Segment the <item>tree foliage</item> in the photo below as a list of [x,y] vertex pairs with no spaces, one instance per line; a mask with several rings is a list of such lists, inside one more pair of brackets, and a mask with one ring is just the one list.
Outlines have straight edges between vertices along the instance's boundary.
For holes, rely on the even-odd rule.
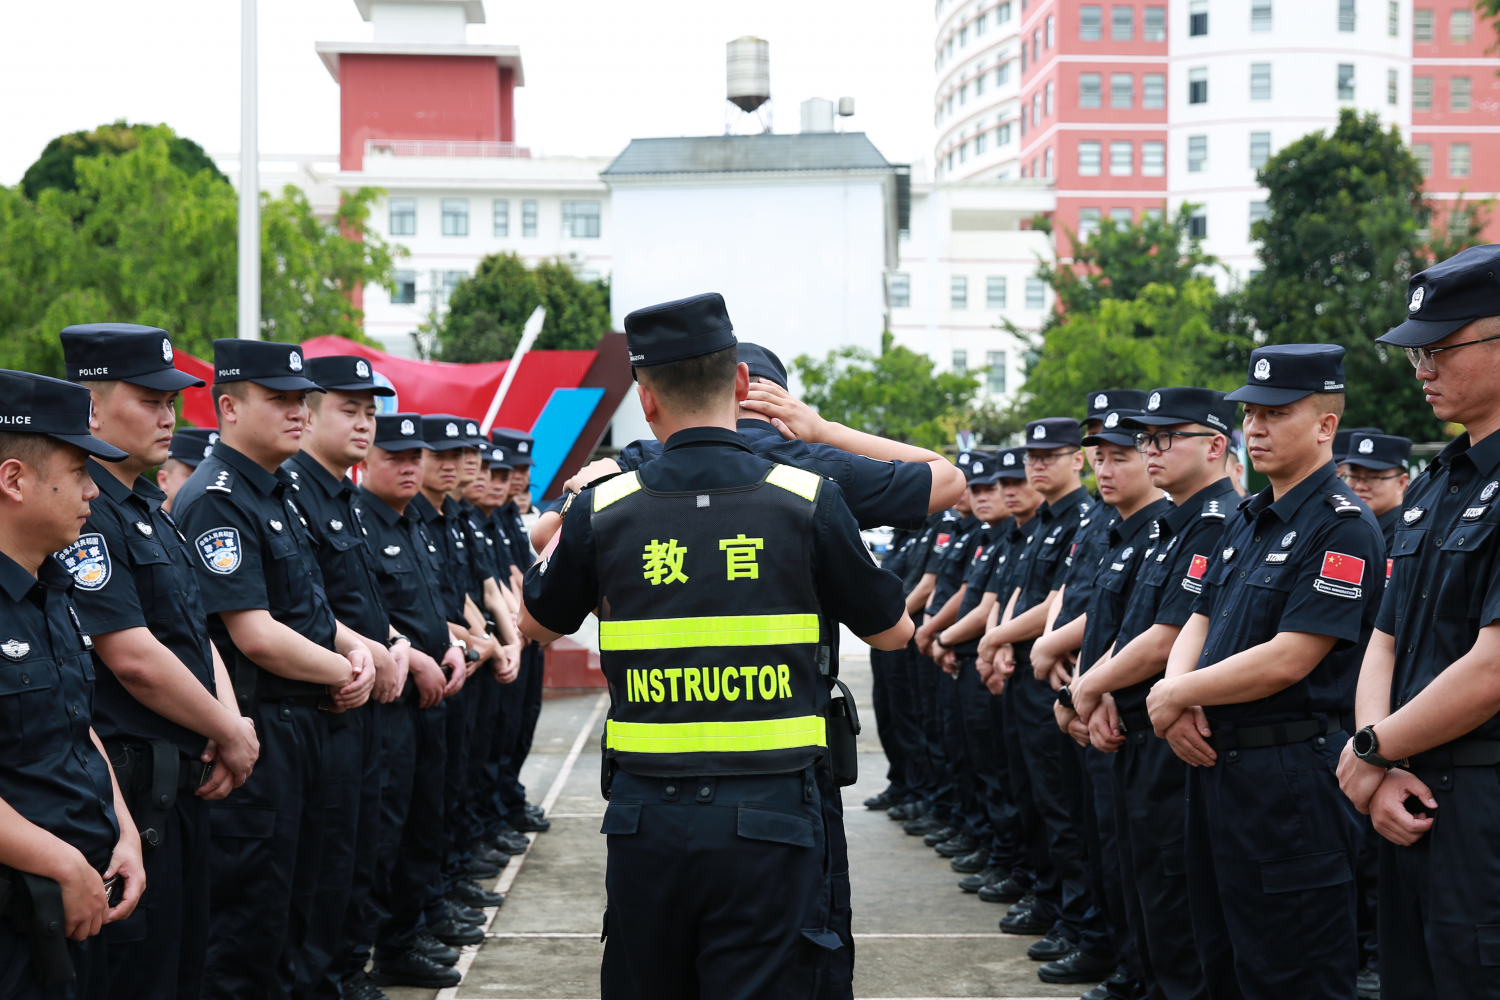
[[[93,158],[106,153],[121,154],[136,148],[144,134],[159,133],[163,127],[142,124],[130,125],[123,120],[88,131],[80,131],[59,136],[50,141],[39,158],[29,167],[23,176],[21,188],[29,199],[37,201],[42,190],[51,188],[66,192],[78,189],[74,161],[79,157]],[[206,169],[215,179],[228,181],[198,143],[184,137],[167,134],[169,157],[173,165],[190,176]]]
[[803,354],[792,363],[804,387],[803,399],[826,417],[858,430],[930,448],[941,448],[950,443],[966,409],[979,390],[979,376],[942,372],[933,374],[934,362],[925,355],[894,344],[890,331],[882,334],[882,350],[879,356],[852,346],[829,352],[822,361]]
[[521,339],[525,322],[539,304],[546,308],[545,322],[534,347],[540,349],[593,349],[611,326],[608,283],[603,281],[581,282],[567,264],[558,260],[544,261],[530,269],[514,251],[484,257],[473,276],[460,282],[450,296],[448,313],[429,328],[436,341],[435,357],[444,361],[466,363],[510,359]]

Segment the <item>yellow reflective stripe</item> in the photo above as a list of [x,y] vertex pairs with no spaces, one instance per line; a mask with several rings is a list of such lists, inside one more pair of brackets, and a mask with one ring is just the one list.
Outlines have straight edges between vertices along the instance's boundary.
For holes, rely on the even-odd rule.
[[820,637],[818,616],[814,614],[783,614],[777,615],[726,616],[622,621],[601,621],[600,626],[600,648],[604,651],[645,650],[712,647],[753,646],[816,643]]
[[777,464],[768,475],[765,481],[812,501],[816,499],[820,478],[817,474],[793,467]]
[[618,751],[640,753],[744,752],[827,746],[825,721],[820,715],[787,719],[744,722],[710,722],[662,724],[607,721],[606,737],[607,747]]
[[597,512],[642,488],[639,478],[635,470],[621,475],[617,476],[596,487],[593,496],[593,510]]

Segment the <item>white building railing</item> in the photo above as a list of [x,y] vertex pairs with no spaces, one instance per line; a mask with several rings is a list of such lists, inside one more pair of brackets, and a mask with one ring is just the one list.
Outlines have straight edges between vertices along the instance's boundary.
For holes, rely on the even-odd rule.
[[484,141],[442,141],[381,139],[366,141],[366,156],[376,151],[399,156],[510,158],[531,158],[531,149],[512,142]]

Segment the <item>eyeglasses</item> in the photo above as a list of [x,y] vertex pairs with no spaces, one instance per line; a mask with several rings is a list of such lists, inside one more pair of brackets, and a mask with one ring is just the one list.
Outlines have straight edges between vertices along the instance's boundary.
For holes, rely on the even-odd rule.
[[1358,475],[1351,473],[1338,476],[1342,481],[1351,486],[1392,480],[1398,478],[1402,473],[1398,472],[1389,475],[1379,476],[1374,476]]
[[1026,465],[1035,468],[1048,468],[1058,460],[1076,453],[1079,449],[1074,448],[1048,455],[1043,455],[1028,453],[1025,460]]
[[1180,437],[1184,438],[1207,437],[1217,436],[1212,432],[1194,432],[1161,431],[1153,433],[1145,432],[1137,432],[1134,436],[1134,443],[1137,450],[1144,453],[1148,445],[1158,452],[1165,452],[1171,450],[1173,438]]
[[1442,352],[1489,341],[1500,340],[1500,335],[1488,337],[1437,348],[1416,348],[1408,347],[1404,349],[1408,359],[1415,369],[1425,367],[1436,375],[1435,355]]

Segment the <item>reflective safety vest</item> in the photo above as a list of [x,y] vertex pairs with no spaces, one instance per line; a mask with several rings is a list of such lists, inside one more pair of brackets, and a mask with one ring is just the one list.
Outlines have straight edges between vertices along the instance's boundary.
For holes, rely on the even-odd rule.
[[633,471],[595,487],[590,515],[598,562],[601,663],[613,700],[605,736],[606,751],[626,770],[639,775],[749,774],[796,771],[823,757],[827,746],[823,707],[827,701],[828,624],[823,620],[812,577],[812,523],[821,479],[814,473],[776,464],[760,482],[739,489],[659,494],[646,489]]

